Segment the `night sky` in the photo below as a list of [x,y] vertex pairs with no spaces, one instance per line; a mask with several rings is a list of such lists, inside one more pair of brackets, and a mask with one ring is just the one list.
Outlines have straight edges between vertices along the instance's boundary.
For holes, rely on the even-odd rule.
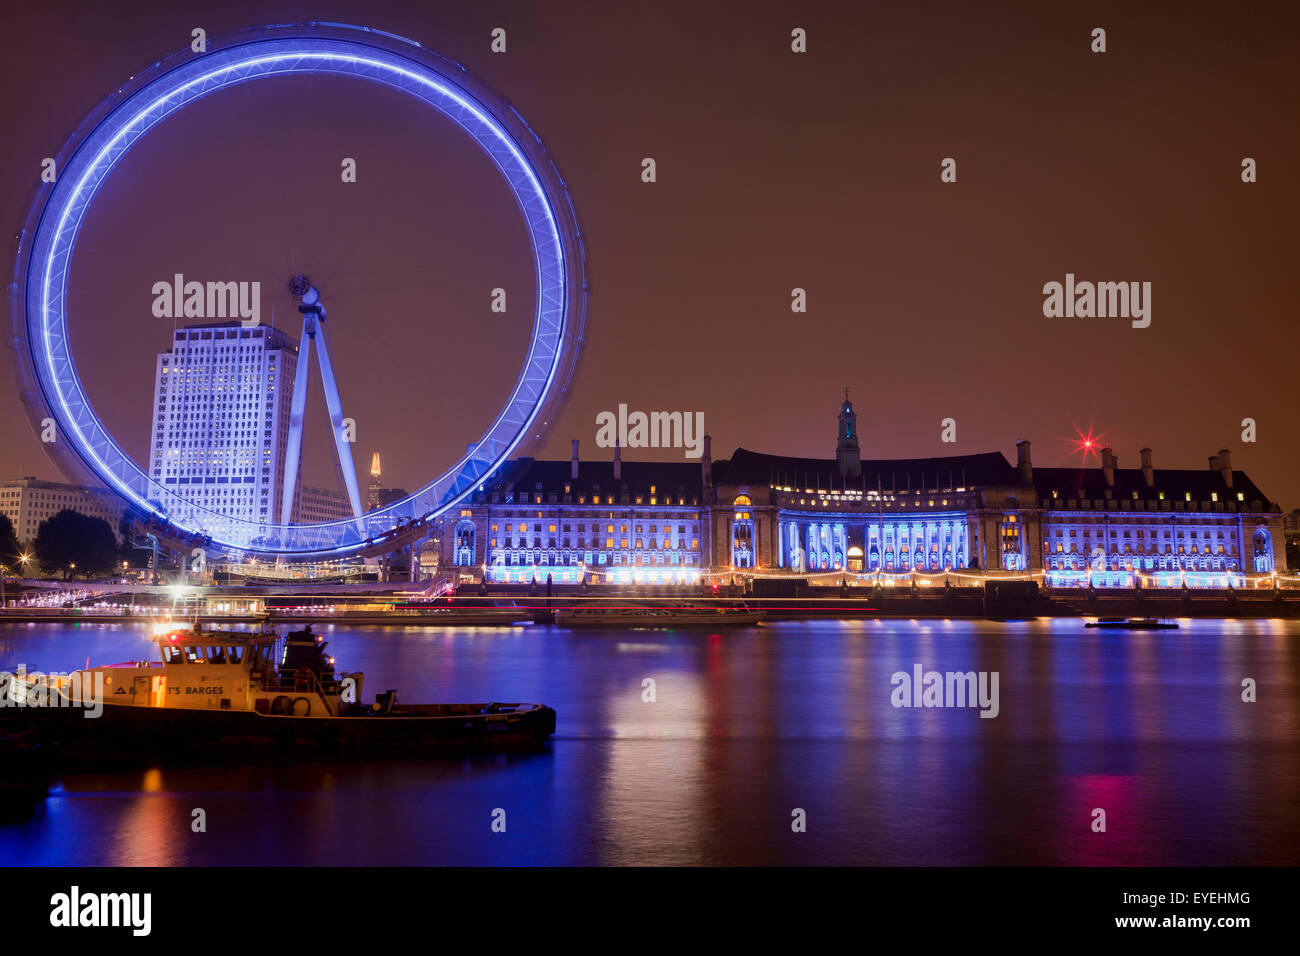
[[[0,68],[5,148],[0,156],[0,217],[15,233],[34,194],[41,165],[106,94],[204,27],[214,39],[246,25],[314,19],[360,22],[409,37],[461,63],[512,103],[540,134],[570,185],[587,239],[592,294],[587,343],[569,402],[538,456],[567,458],[572,436],[594,458],[595,414],[618,408],[703,411],[717,458],[736,448],[830,458],[843,386],[857,405],[864,458],[1003,452],[1030,438],[1036,465],[1066,465],[1077,429],[1105,434],[1124,467],[1138,467],[1138,448],[1152,446],[1156,467],[1202,467],[1220,447],[1284,508],[1300,506],[1294,375],[1300,150],[1300,14],[1294,4],[1194,7],[1184,3],[1023,3],[992,13],[967,4],[654,3],[169,3],[36,3],[7,14]],[[179,272],[198,280],[260,280],[277,325],[298,333],[287,277],[304,270],[324,293],[345,413],[356,419],[358,471],[380,450],[387,484],[414,489],[443,470],[499,409],[524,353],[534,291],[527,243],[513,199],[485,157],[448,121],[373,83],[320,78],[262,80],[221,92],[168,120],[121,163],[88,216],[75,256],[69,320],[81,375],[98,411],[126,449],[145,461],[156,354],[170,342],[172,321],[152,317],[152,284]],[[1044,318],[1042,286],[1070,272],[1082,280],[1152,282],[1152,326],[1138,331],[1125,320]],[[19,408],[9,363],[0,374],[0,477],[57,477]],[[307,481],[334,486],[320,389],[308,415]],[[358,183],[339,182],[342,157],[358,159]],[[507,288],[509,312],[489,311],[491,289]],[[508,53],[490,53],[490,30],[507,29]],[[940,443],[940,420],[956,418],[958,443]],[[940,183],[942,158],[957,159],[958,183]],[[808,313],[791,313],[791,288],[807,289]],[[1090,52],[1090,30],[1105,27],[1109,52]],[[792,28],[806,28],[809,52],[790,52]],[[1241,183],[1241,160],[1257,159],[1259,182]],[[642,158],[657,160],[658,182],[641,183]],[[1242,444],[1240,421],[1258,422],[1258,443]]]

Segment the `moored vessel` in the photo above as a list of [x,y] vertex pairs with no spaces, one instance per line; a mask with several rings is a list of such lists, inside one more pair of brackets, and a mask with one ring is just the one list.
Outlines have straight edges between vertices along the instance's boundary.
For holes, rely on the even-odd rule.
[[622,605],[618,606],[582,606],[558,610],[555,614],[555,624],[562,627],[697,628],[736,627],[754,625],[765,616],[764,612],[751,609],[743,605],[704,605],[694,606]]
[[337,671],[324,639],[307,628],[280,636],[265,624],[255,631],[239,631],[199,626],[164,630],[153,637],[160,659],[89,668],[62,676],[10,677],[10,699],[24,698],[24,705],[0,708],[0,730],[36,732],[42,744],[63,756],[112,756],[136,754],[159,758],[187,755],[199,750],[239,748],[261,744],[284,748],[307,747],[346,750],[468,751],[536,748],[542,746],[555,730],[555,710],[540,704],[497,702],[405,705],[392,689],[378,695],[372,705],[362,704],[364,674]]
[[1180,625],[1176,622],[1165,621],[1152,618],[1139,618],[1106,617],[1085,623],[1085,628],[1137,630],[1156,630],[1179,629]]

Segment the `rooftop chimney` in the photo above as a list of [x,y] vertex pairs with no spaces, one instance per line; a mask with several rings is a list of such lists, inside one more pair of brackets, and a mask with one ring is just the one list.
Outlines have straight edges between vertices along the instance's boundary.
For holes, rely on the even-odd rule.
[[1208,466],[1210,471],[1221,471],[1220,457],[1216,454],[1208,457]]
[[1115,473],[1117,465],[1117,459],[1111,448],[1108,446],[1103,448],[1101,453],[1102,459],[1102,468],[1107,486],[1113,488],[1115,481]]
[[618,439],[616,438],[614,449],[613,466],[613,476],[615,480],[621,480],[621,468],[622,464],[621,457],[621,447]]
[[703,438],[703,450],[701,459],[702,477],[702,482],[705,492],[712,484],[711,437],[706,434]]
[[1033,478],[1031,455],[1031,443],[1027,440],[1019,440],[1017,444],[1018,468],[1020,480],[1023,484],[1032,484]]
[[1230,450],[1226,449],[1221,449],[1218,455],[1220,466],[1220,471],[1226,487],[1233,488],[1233,475],[1230,454]]
[[1140,450],[1141,460],[1141,468],[1145,485],[1149,488],[1154,487],[1154,475],[1152,463],[1152,450],[1148,447]]
[[572,450],[570,474],[571,479],[576,481],[579,476],[579,439],[572,439]]

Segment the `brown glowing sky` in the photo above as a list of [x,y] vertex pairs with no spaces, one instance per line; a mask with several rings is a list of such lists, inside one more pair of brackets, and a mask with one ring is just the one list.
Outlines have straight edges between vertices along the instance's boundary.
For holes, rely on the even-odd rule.
[[[1036,465],[1066,464],[1076,427],[1105,433],[1125,468],[1150,444],[1158,467],[1200,467],[1223,446],[1274,500],[1300,507],[1292,364],[1300,250],[1299,16],[1293,3],[1199,12],[1185,4],[1027,3],[993,13],[965,4],[651,3],[373,3],[43,4],[12,14],[3,35],[0,218],[21,224],[40,166],[106,92],[204,27],[215,37],[247,25],[314,18],[365,23],[410,37],[460,62],[513,103],[542,136],[570,184],[587,237],[593,294],[587,345],[569,402],[539,455],[566,458],[572,436],[594,457],[595,413],[613,408],[702,410],[719,457],[737,446],[796,456],[833,455],[836,405],[846,384],[859,411],[864,457],[905,457],[1004,450],[1029,437]],[[170,340],[171,323],[151,316],[151,284],[179,272],[198,279],[260,279],[286,326],[286,278],[303,269],[326,294],[345,411],[358,421],[358,470],[380,450],[387,484],[416,488],[478,437],[519,368],[533,290],[525,236],[505,185],[456,129],[396,95],[339,79],[260,81],[218,95],[170,120],[122,163],[90,214],[74,263],[70,324],[81,373],[97,409],[129,452],[145,455],[155,354]],[[1152,281],[1153,325],[1141,331],[1120,320],[1043,318],[1041,286],[1069,272],[1083,279]],[[0,375],[0,476],[57,476],[18,408],[9,364]],[[334,486],[318,390],[308,436],[308,480]],[[340,157],[358,158],[359,183],[338,183]],[[494,286],[510,293],[506,316],[487,310]],[[1260,182],[1240,183],[1241,157],[1258,160]],[[957,158],[958,184],[940,184],[939,161]],[[808,289],[809,313],[791,314],[790,289]],[[506,27],[509,53],[489,53],[489,32]],[[1089,52],[1092,27],[1107,28],[1109,53]],[[809,53],[789,52],[789,31],[807,29]],[[956,418],[958,444],[941,444],[939,421]],[[660,181],[641,183],[640,160],[655,157]],[[1258,444],[1241,443],[1242,418],[1258,421]]]

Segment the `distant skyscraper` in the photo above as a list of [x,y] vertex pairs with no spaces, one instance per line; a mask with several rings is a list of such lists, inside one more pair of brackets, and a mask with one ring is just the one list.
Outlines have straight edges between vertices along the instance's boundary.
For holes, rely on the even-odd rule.
[[404,488],[382,488],[378,490],[379,507],[386,507],[399,501],[407,497],[408,493]]
[[158,356],[149,472],[154,480],[184,499],[184,504],[167,503],[177,520],[213,534],[221,531],[221,516],[252,522],[273,523],[282,490],[292,388],[297,359],[297,343],[291,336],[266,326],[245,328],[238,321],[190,327],[175,331],[172,349]]
[[372,511],[380,507],[381,474],[380,455],[376,451],[372,458],[367,494],[366,511]]

